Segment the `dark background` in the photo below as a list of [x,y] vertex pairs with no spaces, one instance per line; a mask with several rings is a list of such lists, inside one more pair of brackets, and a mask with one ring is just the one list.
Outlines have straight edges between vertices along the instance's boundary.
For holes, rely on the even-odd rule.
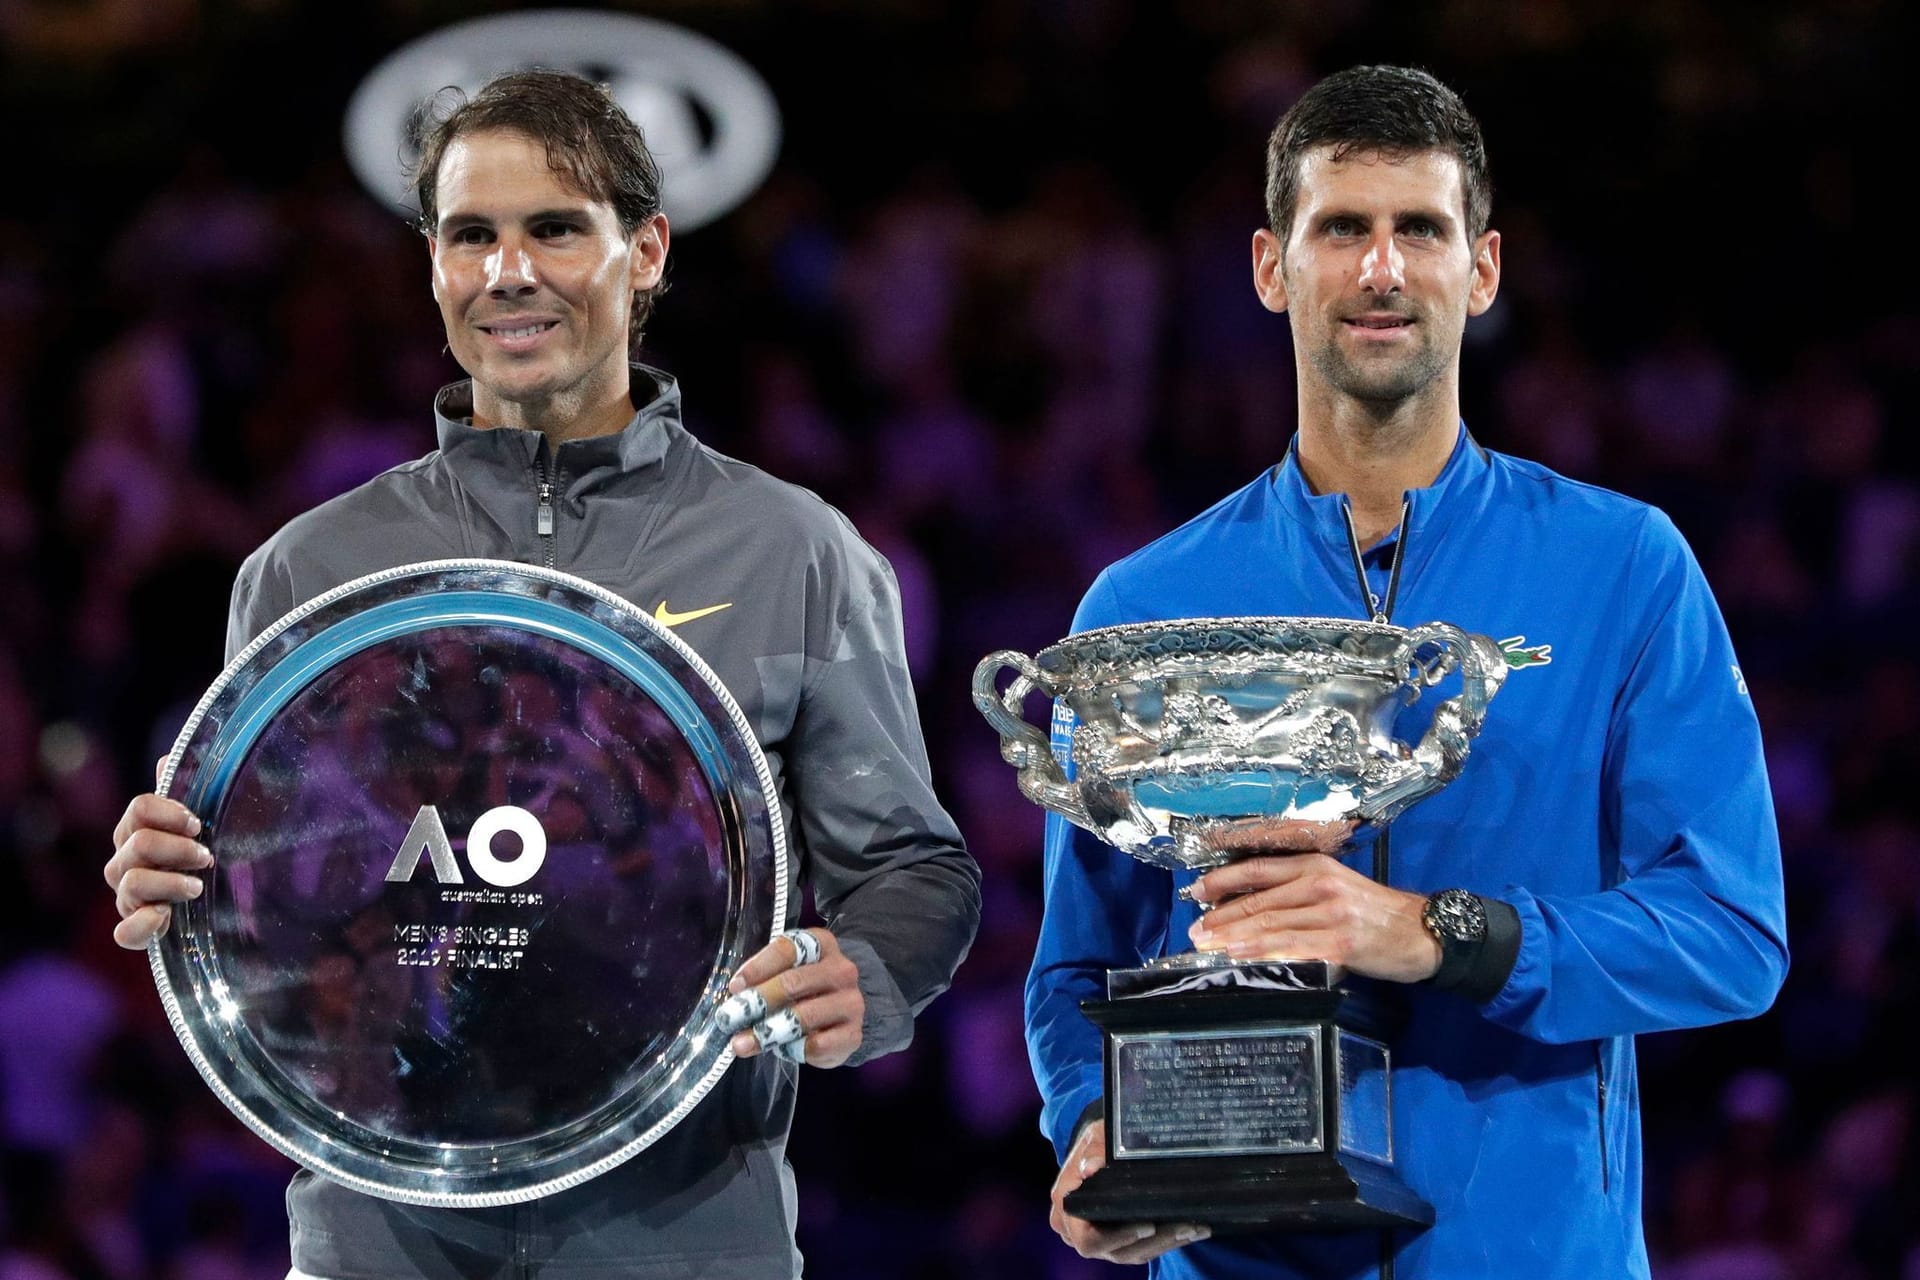
[[[725,221],[679,238],[645,357],[682,378],[690,426],[713,444],[826,494],[895,562],[907,600],[911,653],[939,785],[986,871],[986,917],[972,957],[906,1052],[852,1072],[807,1072],[793,1148],[811,1273],[826,1277],[1091,1276],[1045,1227],[1051,1172],[1019,1031],[1019,990],[1039,913],[1038,813],[1020,799],[965,691],[979,655],[1057,639],[1094,572],[1276,462],[1294,419],[1288,332],[1254,301],[1247,272],[1266,130],[1316,76],[1362,60],[1422,63],[1463,92],[1490,141],[1507,269],[1499,304],[1468,330],[1464,412],[1481,441],[1663,505],[1694,544],[1728,616],[1764,725],[1785,842],[1794,969],[1774,1012],[1749,1024],[1642,1038],[1649,1234],[1661,1278],[1920,1276],[1914,1076],[1900,1036],[1914,1012],[1920,888],[1920,686],[1913,593],[1920,532],[1920,308],[1913,299],[1914,211],[1894,190],[1911,158],[1912,12],[1892,3],[1533,2],[1132,5],[1104,0],[993,0],[989,3],[736,2],[628,6],[708,33],[748,57],[772,83],[787,118],[781,165],[757,195]],[[420,239],[359,191],[339,152],[339,118],[354,84],[393,47],[451,20],[506,7],[416,0],[0,0],[0,611],[0,978],[0,1280],[276,1277],[284,1270],[283,1162],[237,1126],[195,1076],[166,1026],[141,957],[115,951],[100,870],[117,815],[220,665],[226,593],[237,561],[286,517],[432,445],[428,397],[451,378]]]

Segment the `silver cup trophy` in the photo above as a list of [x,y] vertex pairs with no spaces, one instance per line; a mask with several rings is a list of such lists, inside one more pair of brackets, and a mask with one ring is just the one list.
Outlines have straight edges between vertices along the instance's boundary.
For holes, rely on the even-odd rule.
[[[1242,856],[1289,851],[1343,853],[1375,840],[1375,877],[1385,877],[1383,831],[1396,816],[1457,777],[1508,667],[1495,641],[1440,621],[1412,628],[1353,620],[1271,617],[1188,619],[1112,626],[1072,636],[1032,656],[1000,650],[977,665],[972,692],[1028,798],[1134,857],[1176,871],[1202,871]],[[1103,1030],[1107,1164],[1066,1199],[1068,1211],[1094,1222],[1198,1222],[1222,1230],[1428,1226],[1434,1211],[1395,1174],[1389,1046],[1401,1013],[1384,984],[1352,983],[1338,965],[1308,957],[1234,963],[1221,953],[1190,952],[1107,974],[1107,999],[1083,1001],[1082,1010]],[[1048,736],[1023,717],[1024,701],[1038,691],[1072,713],[1071,739],[1058,756]],[[1461,689],[1437,706],[1415,742],[1395,734],[1400,713],[1457,670]]]

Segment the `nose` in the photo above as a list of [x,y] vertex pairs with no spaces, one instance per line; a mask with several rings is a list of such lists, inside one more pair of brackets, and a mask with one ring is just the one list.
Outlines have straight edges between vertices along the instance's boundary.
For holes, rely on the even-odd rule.
[[513,297],[533,293],[537,287],[537,279],[532,258],[523,243],[503,237],[484,261],[488,292],[495,297]]
[[1377,232],[1372,238],[1361,260],[1358,284],[1362,289],[1382,296],[1402,291],[1405,283],[1405,263],[1390,226]]

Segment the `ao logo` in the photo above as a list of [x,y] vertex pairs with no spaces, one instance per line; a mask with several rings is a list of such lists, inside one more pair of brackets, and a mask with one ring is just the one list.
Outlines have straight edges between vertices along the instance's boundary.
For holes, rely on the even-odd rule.
[[[482,813],[469,830],[466,849],[468,862],[478,878],[496,887],[509,888],[526,883],[540,868],[547,852],[547,838],[535,815],[519,806],[502,805]],[[385,878],[390,882],[410,881],[424,852],[430,858],[436,879],[443,884],[464,884],[444,823],[434,806],[421,806]],[[522,842],[520,855],[509,862],[497,858],[491,849],[493,838],[502,831],[512,831]]]
[[415,156],[406,143],[407,124],[416,109],[450,84],[471,94],[495,74],[537,66],[574,71],[604,85],[641,128],[662,169],[664,209],[676,233],[690,230],[728,213],[759,185],[773,164],[780,136],[779,113],[770,89],[750,66],[724,46],[688,30],[664,22],[627,15],[564,9],[498,15],[446,27],[405,45],[380,63],[355,90],[344,123],[344,148],[359,179],[379,200],[414,214],[404,172]]

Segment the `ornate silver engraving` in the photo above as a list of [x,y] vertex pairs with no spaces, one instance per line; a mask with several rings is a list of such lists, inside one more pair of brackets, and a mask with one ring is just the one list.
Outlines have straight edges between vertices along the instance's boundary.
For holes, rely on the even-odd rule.
[[[1262,847],[1324,848],[1365,835],[1456,777],[1508,668],[1495,641],[1439,621],[1411,629],[1351,619],[1279,618],[1189,619],[1108,627],[1070,637],[1032,656],[1005,650],[985,657],[974,673],[974,703],[1002,737],[1002,756],[1019,770],[1022,793],[1143,861],[1174,868],[1201,868]],[[1022,717],[1024,700],[1034,690],[1064,701],[1076,719],[1070,742],[1076,776],[1069,781],[1040,730]],[[1420,741],[1408,743],[1394,736],[1394,714],[1457,669],[1463,681],[1460,693],[1440,704]],[[1017,676],[1001,691],[998,675],[1009,668]]]

